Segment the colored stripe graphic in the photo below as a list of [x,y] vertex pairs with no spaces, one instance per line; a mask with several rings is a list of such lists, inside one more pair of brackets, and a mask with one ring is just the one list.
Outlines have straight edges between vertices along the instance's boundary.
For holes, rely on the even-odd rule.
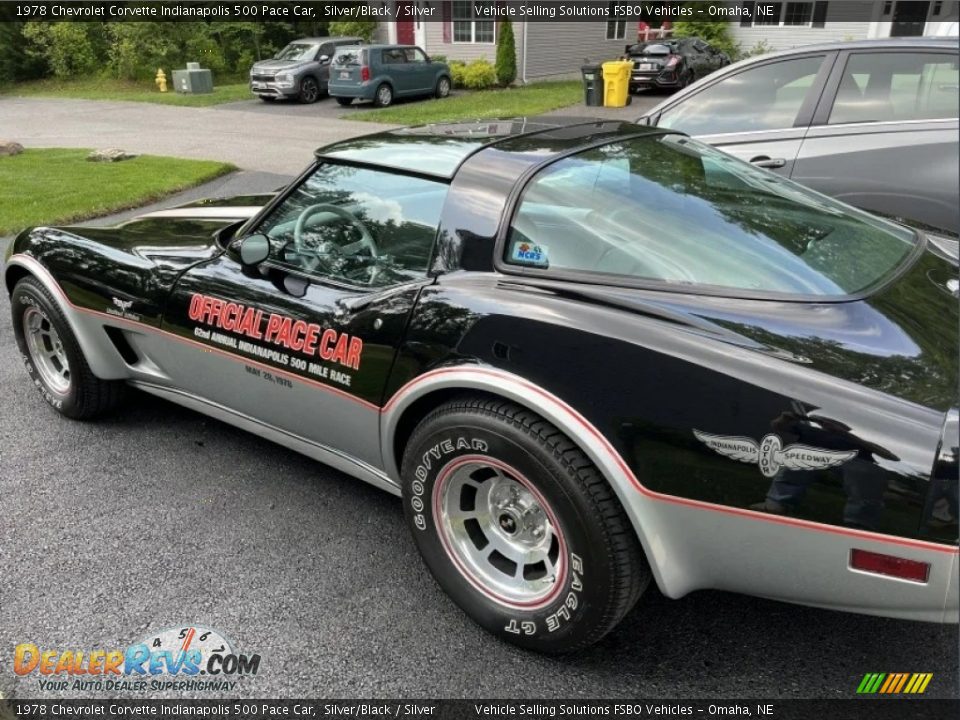
[[866,673],[855,691],[859,694],[923,694],[933,677],[933,673]]

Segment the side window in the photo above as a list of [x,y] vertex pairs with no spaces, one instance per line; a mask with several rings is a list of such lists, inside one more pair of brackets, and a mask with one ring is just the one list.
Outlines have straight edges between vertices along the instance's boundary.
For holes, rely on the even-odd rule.
[[402,64],[406,62],[406,57],[404,51],[401,49],[392,49],[386,50],[387,49],[381,51],[382,55],[382,64]]
[[791,128],[826,56],[819,55],[765,64],[727,77],[702,91],[682,100],[662,113],[659,123],[661,127],[675,129],[694,135],[745,132]]
[[318,58],[325,55],[328,59],[332,57],[334,53],[335,49],[335,45],[327,43],[321,46],[318,53]]
[[360,286],[383,287],[425,277],[448,187],[445,183],[400,174],[330,163],[322,165],[261,223],[256,231],[266,233],[271,243],[271,259],[275,264],[323,278]]
[[407,48],[405,51],[406,62],[416,64],[426,64],[426,55],[418,48]]
[[907,53],[859,53],[851,55],[847,62],[829,118],[829,124],[919,120],[957,117],[960,83],[957,54]]

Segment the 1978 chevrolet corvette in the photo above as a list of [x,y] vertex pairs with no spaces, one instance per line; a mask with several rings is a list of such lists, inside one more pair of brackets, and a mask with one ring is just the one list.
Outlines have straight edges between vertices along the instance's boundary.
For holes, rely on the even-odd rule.
[[23,364],[43,398],[66,417],[89,418],[110,411],[129,385],[265,436],[401,496],[411,533],[429,569],[453,600],[486,629],[521,646],[552,652],[579,649],[602,638],[631,609],[651,578],[674,599],[699,588],[717,588],[829,608],[928,621],[958,621],[958,305],[956,253],[917,232],[865,214],[671,131],[610,122],[541,124],[506,121],[421,127],[381,133],[324,147],[304,174],[277,195],[208,201],[152,213],[114,228],[38,227],[20,234],[8,254],[4,275]]

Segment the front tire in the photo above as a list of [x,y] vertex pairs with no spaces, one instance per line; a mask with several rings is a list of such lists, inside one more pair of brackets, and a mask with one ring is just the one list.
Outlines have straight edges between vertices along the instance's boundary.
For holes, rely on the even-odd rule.
[[405,516],[421,555],[441,587],[473,620],[498,637],[525,648],[552,653],[574,651],[599,641],[625,616],[649,582],[650,571],[632,527],[613,491],[582,451],[555,427],[524,408],[498,398],[465,396],[438,407],[417,426],[404,453],[402,472]]
[[11,298],[14,335],[25,366],[34,384],[44,399],[61,414],[74,419],[88,419],[107,413],[120,402],[124,386],[122,382],[101,380],[92,373],[75,336],[59,307],[44,286],[33,277],[25,277],[15,285]]
[[435,92],[435,97],[439,99],[445,98],[449,96],[451,87],[450,79],[446,77],[442,77],[438,80]]
[[319,85],[315,79],[311,77],[306,77],[301,81],[298,98],[301,103],[306,104],[313,104],[320,98],[320,90]]
[[393,98],[393,91],[391,86],[386,83],[382,83],[377,89],[374,96],[373,104],[378,107],[386,107],[392,104]]

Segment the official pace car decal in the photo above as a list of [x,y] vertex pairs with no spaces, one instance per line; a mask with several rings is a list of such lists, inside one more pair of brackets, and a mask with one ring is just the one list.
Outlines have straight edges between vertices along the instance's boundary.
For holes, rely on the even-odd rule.
[[857,450],[847,451],[827,450],[801,444],[792,444],[784,448],[779,436],[772,434],[765,435],[759,443],[750,438],[738,436],[726,436],[711,434],[694,429],[693,433],[697,439],[719,454],[740,462],[759,465],[761,473],[768,478],[774,477],[781,468],[792,470],[816,470],[840,465],[854,458],[857,454]]
[[190,319],[208,326],[238,334],[265,344],[251,342],[201,327],[194,328],[194,335],[258,359],[264,359],[346,386],[351,386],[351,375],[285,352],[289,351],[310,358],[315,358],[357,371],[362,361],[363,343],[361,338],[277,313],[266,313],[260,309],[194,292],[191,297],[188,313]]

